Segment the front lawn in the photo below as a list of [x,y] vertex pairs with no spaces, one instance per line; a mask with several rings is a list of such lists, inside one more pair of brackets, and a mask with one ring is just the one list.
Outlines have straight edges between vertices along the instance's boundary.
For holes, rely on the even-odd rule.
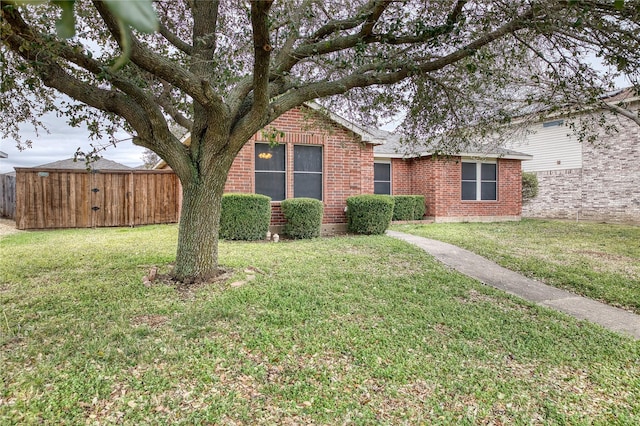
[[341,424],[562,423],[637,424],[640,420],[640,343],[586,323],[518,300],[445,269],[416,247],[388,237],[348,237],[277,243],[222,243],[221,264],[236,271],[227,281],[184,292],[159,283],[145,288],[141,279],[152,265],[166,265],[174,258],[177,229],[174,225],[149,227],[21,233],[0,238],[0,424]]
[[394,226],[395,230],[447,242],[467,249],[488,258],[505,267],[557,287],[566,289],[585,296],[640,313],[640,226],[597,223],[545,220],[523,220],[519,222],[491,223],[460,223],[421,225],[404,225]]

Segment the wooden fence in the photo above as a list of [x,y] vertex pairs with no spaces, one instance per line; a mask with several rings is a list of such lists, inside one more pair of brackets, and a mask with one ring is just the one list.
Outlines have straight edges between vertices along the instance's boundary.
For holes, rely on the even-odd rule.
[[0,177],[0,217],[14,219],[16,211],[16,177],[12,175],[2,174]]
[[95,172],[80,170],[39,169],[16,168],[16,228],[22,229],[80,228],[87,227],[130,226],[149,224],[172,223],[178,221],[181,198],[181,191],[178,178],[172,171],[150,170],[107,170]]

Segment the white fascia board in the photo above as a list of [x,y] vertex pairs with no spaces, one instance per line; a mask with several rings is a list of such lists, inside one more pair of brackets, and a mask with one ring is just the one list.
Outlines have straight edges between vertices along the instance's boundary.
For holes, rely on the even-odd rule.
[[490,159],[513,159],[525,161],[533,159],[533,155],[523,154],[508,154],[486,153],[461,153],[456,155],[463,157],[465,157],[477,159],[481,159],[485,158]]
[[407,158],[413,158],[416,156],[409,156],[397,153],[376,153],[374,150],[374,159],[398,159],[398,158],[402,159]]
[[[489,159],[514,159],[523,161],[532,160],[534,156],[526,154],[505,154],[503,155],[495,153],[468,153],[465,152],[461,153],[452,154],[452,156],[457,156],[478,159],[486,158]],[[405,155],[397,153],[390,154],[390,153],[374,153],[374,159],[379,158],[381,159],[386,158],[394,158],[405,159],[425,157],[434,155],[434,152],[423,152],[410,155]]]

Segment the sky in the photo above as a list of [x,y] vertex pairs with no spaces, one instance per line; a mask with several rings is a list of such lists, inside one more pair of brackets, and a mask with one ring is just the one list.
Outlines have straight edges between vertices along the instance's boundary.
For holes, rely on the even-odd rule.
[[[108,141],[99,142],[89,140],[89,132],[84,128],[74,128],[69,126],[64,118],[56,117],[55,113],[50,113],[41,119],[49,130],[49,134],[43,131],[36,135],[34,131],[25,126],[21,130],[23,140],[32,139],[32,147],[20,151],[16,146],[16,142],[11,139],[0,139],[0,150],[7,154],[9,158],[0,158],[0,173],[14,172],[14,167],[32,167],[73,157],[78,147],[86,152],[91,149],[90,144],[101,145]],[[116,146],[110,145],[100,155],[105,158],[131,167],[135,167],[143,164],[142,155],[144,148],[136,146],[129,140],[119,142]],[[131,137],[123,132],[116,137],[120,139],[126,139]]]

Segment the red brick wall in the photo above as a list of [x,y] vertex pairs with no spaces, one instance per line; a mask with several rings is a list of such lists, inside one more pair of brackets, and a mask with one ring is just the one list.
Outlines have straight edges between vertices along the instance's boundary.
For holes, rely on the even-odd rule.
[[[293,146],[300,144],[323,145],[323,194],[324,214],[323,223],[346,223],[344,211],[346,200],[349,196],[365,193],[373,193],[373,147],[369,144],[361,144],[358,136],[312,111],[305,109],[295,109],[284,114],[266,127],[285,134],[278,138],[278,142],[286,144],[287,171],[287,198],[293,197]],[[254,142],[267,142],[259,131],[240,151],[233,164],[226,183],[225,192],[235,192],[254,193]],[[273,202],[272,207],[272,225],[284,224],[279,202]]]
[[[429,157],[408,160],[398,159],[392,160],[393,176],[394,176],[392,193],[396,195],[405,194],[417,194],[425,196],[426,208],[426,216],[438,217],[504,216],[520,216],[522,207],[521,196],[521,168],[519,160],[498,159],[498,201],[461,201],[461,157],[436,159]],[[411,180],[410,190],[407,192],[407,175]]]
[[412,195],[413,188],[412,181],[412,160],[407,161],[400,159],[391,159],[392,187],[392,195]]

